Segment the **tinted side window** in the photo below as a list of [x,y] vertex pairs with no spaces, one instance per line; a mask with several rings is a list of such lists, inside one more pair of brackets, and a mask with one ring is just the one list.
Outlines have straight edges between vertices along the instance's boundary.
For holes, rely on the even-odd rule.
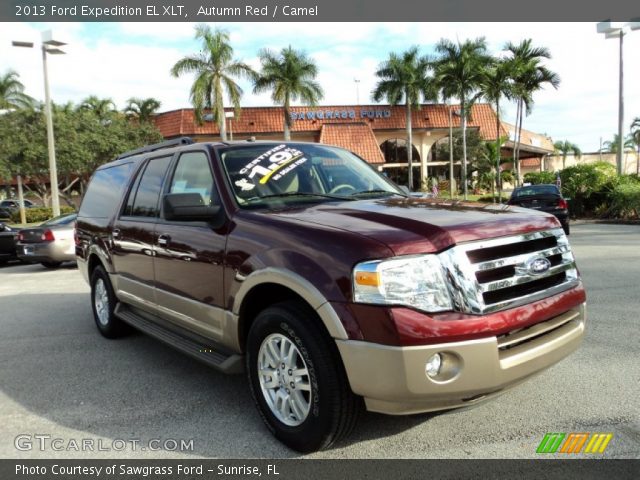
[[97,218],[107,218],[111,217],[120,201],[121,197],[130,174],[132,163],[127,163],[111,167],[98,170],[95,172],[89,184],[80,208],[79,216]]
[[189,152],[181,155],[178,162],[170,187],[169,193],[199,193],[203,200],[203,205],[210,205],[217,197],[215,190],[214,181],[209,165],[209,160],[207,156],[204,152]]
[[164,178],[171,160],[170,156],[151,159],[144,168],[136,189],[131,191],[124,214],[127,215],[149,217],[154,217],[158,215],[158,208],[160,192]]

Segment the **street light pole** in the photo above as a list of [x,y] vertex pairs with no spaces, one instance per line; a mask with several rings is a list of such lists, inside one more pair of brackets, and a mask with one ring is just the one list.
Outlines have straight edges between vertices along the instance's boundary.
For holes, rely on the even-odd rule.
[[359,86],[360,80],[354,78],[354,80],[356,87],[356,91],[357,103],[358,107],[360,105],[359,94]]
[[[66,44],[53,39],[52,32],[49,30],[42,32],[42,46],[41,44],[43,66],[45,95],[45,111],[47,130],[47,138],[49,162],[51,193],[51,201],[53,216],[55,217],[60,215],[59,197],[54,135],[53,128],[51,102],[48,76],[47,59],[47,54],[64,54],[65,52],[57,48]],[[34,44],[32,42],[16,41],[12,41],[13,46],[18,47],[33,48]]]
[[623,47],[624,29],[620,29],[619,36],[619,97],[618,130],[619,142],[617,152],[617,157],[616,161],[617,165],[617,172],[619,176],[623,173],[623,169],[622,165],[624,146],[623,128],[624,122],[624,92],[623,69]]
[[47,49],[44,43],[42,46],[42,52],[44,79],[45,95],[45,112],[47,128],[47,137],[50,175],[51,195],[51,201],[53,216],[56,217],[60,215],[59,195],[58,188],[57,169],[55,149],[50,93],[48,77],[47,58]]
[[616,158],[617,175],[622,175],[622,165],[624,146],[624,88],[623,65],[623,39],[625,34],[632,30],[640,29],[640,22],[636,21],[628,22],[617,22],[605,21],[597,23],[597,32],[605,34],[605,39],[614,38],[619,38],[619,88],[618,111],[618,144]]

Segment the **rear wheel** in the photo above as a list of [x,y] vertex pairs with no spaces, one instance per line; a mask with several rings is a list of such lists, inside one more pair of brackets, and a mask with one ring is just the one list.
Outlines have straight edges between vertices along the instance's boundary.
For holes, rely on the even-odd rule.
[[324,330],[314,312],[305,305],[298,302],[282,302],[266,309],[259,314],[251,327],[247,341],[246,370],[253,397],[264,422],[272,433],[287,446],[301,452],[310,452],[326,448],[349,433],[354,427],[361,407],[360,399],[351,392],[335,343]]
[[51,269],[55,269],[59,267],[62,263],[63,262],[47,261],[45,262],[41,262],[42,265],[46,268]]
[[567,219],[566,221],[562,223],[562,227],[566,235],[569,235],[570,233],[570,229],[569,220]]
[[107,273],[101,266],[97,266],[94,270],[91,276],[91,291],[92,309],[95,322],[100,333],[107,338],[117,338],[122,336],[129,332],[129,326],[115,316],[114,311],[117,301],[114,293]]

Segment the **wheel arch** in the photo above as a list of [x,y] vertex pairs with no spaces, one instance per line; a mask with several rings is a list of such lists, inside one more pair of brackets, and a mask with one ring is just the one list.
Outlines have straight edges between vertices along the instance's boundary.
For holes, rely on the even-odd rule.
[[232,314],[237,322],[238,348],[244,352],[247,335],[253,321],[259,312],[273,304],[288,300],[297,300],[305,302],[317,315],[330,338],[346,340],[348,336],[343,324],[332,306],[317,288],[306,279],[290,271],[271,268],[266,268],[252,274],[245,278],[233,300]]

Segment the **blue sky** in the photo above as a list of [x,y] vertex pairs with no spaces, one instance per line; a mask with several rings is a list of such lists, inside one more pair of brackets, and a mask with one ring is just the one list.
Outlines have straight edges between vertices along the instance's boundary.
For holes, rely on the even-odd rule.
[[[534,44],[549,47],[554,58],[547,65],[561,76],[562,82],[559,89],[542,91],[535,98],[534,112],[525,120],[525,128],[550,135],[556,140],[568,139],[587,151],[598,150],[600,137],[608,141],[617,130],[618,43],[598,35],[594,23],[325,23],[227,23],[210,25],[229,30],[236,57],[258,68],[258,50],[265,47],[278,50],[289,45],[306,51],[317,63],[320,73],[318,79],[326,93],[322,104],[356,104],[357,89],[361,103],[372,103],[369,95],[375,84],[375,68],[392,51],[400,52],[417,44],[423,53],[432,53],[435,44],[441,37],[457,40],[486,36],[491,52],[497,55],[507,41],[517,42],[528,37],[533,38]],[[67,55],[51,57],[50,66],[52,96],[55,102],[79,101],[89,95],[112,98],[120,108],[128,98],[152,96],[162,101],[162,111],[188,106],[189,78],[172,79],[168,70],[182,56],[198,51],[199,45],[193,38],[193,23],[78,23],[44,24],[0,23],[0,72],[10,68],[19,72],[29,94],[39,99],[43,97],[42,70],[40,57],[35,50],[11,48],[10,40],[39,41],[40,30],[51,28],[57,38],[70,43],[65,48]],[[625,37],[625,128],[640,112],[640,61],[640,30]],[[242,103],[247,106],[272,105],[269,94],[253,95],[249,84],[241,82],[245,92]],[[508,104],[504,110],[505,120],[514,122],[515,107]]]

